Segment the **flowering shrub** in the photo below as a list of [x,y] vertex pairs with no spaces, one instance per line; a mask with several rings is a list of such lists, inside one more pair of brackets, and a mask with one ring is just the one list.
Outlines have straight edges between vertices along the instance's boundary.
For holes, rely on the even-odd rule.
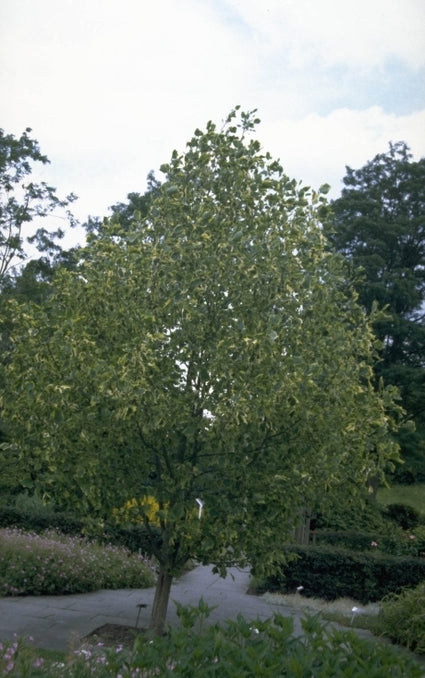
[[425,526],[418,526],[412,530],[404,530],[400,528],[392,531],[391,536],[378,541],[371,541],[371,547],[378,548],[383,552],[398,556],[415,557],[425,557]]
[[65,536],[51,531],[40,535],[24,532],[16,529],[0,529],[0,596],[79,593],[104,588],[143,588],[154,584],[153,570],[146,559],[125,549],[113,546],[103,546],[82,538]]
[[[44,675],[42,670],[45,665],[45,659],[37,652],[33,650],[27,644],[16,638],[13,642],[5,643],[0,642],[0,676],[19,676],[19,678],[32,678],[32,676],[40,676]],[[34,640],[30,637],[30,641]]]
[[17,641],[12,641],[14,642],[3,645],[3,643],[0,643],[0,665],[1,675],[5,675],[12,672],[15,667],[16,655],[17,655],[18,643]]
[[425,557],[425,526],[416,526],[413,530],[407,531],[403,531],[399,544],[399,554],[403,555]]

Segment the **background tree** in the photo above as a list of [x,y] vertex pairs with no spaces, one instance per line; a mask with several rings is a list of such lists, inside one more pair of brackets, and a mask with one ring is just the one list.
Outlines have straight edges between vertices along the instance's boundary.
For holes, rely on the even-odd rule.
[[[25,225],[37,218],[45,217],[58,208],[64,209],[75,199],[75,195],[69,195],[63,201],[56,196],[55,189],[44,182],[26,181],[33,171],[35,163],[48,164],[48,157],[41,153],[37,142],[29,136],[31,129],[27,128],[19,138],[0,129],[0,285],[13,265],[26,258],[24,246],[26,240],[45,254],[56,254],[60,249],[55,240],[64,236],[64,230],[59,228],[50,233],[44,228],[39,227],[32,235],[25,236],[24,231]],[[72,214],[66,212],[67,223],[73,224]]]
[[401,427],[398,438],[405,464],[397,469],[397,478],[408,481],[425,480],[425,240],[425,159],[413,162],[406,143],[390,144],[388,153],[378,155],[361,169],[355,170],[347,167],[342,196],[332,203],[333,218],[326,231],[334,247],[348,259],[355,274],[360,303],[369,313],[376,302],[386,312],[374,324],[374,330],[382,343],[381,360],[375,366],[376,377],[383,377],[386,384],[394,384],[399,388],[408,420],[414,421],[416,430]]
[[[46,293],[48,281],[52,276],[56,266],[71,258],[71,253],[64,254],[58,242],[64,236],[64,231],[61,227],[53,231],[40,226],[40,220],[50,215],[64,219],[68,225],[73,225],[74,221],[67,207],[76,197],[70,194],[63,200],[58,198],[53,187],[44,182],[31,181],[30,177],[37,163],[45,166],[50,160],[40,152],[38,143],[30,137],[31,128],[27,128],[19,138],[0,129],[0,315],[1,319],[0,360],[4,359],[9,340],[5,304],[11,296],[15,296],[39,300],[41,295]],[[10,471],[17,466],[13,463],[0,469],[0,489],[6,487],[11,489],[16,473]],[[40,253],[40,258],[29,261],[24,267],[22,263],[27,257],[26,244],[34,245]],[[6,437],[0,417],[0,441]],[[35,231],[27,228],[34,221]]]
[[61,506],[100,522],[134,497],[147,530],[159,526],[162,543],[151,545],[159,563],[159,576],[152,613],[152,626],[159,634],[163,629],[172,579],[190,557],[215,564],[222,574],[230,563],[247,564],[266,571],[282,557],[281,544],[290,535],[303,507],[316,503],[325,492],[343,486],[346,493],[356,491],[371,473],[381,473],[397,450],[387,435],[391,424],[384,399],[391,403],[390,394],[377,394],[371,385],[374,340],[367,319],[345,282],[339,257],[326,251],[318,216],[324,200],[289,179],[255,139],[249,139],[257,121],[252,114],[232,112],[221,132],[210,122],[204,132],[197,129],[184,154],[174,152],[170,163],[162,167],[165,178],[145,218],[120,231],[115,221],[90,239],[77,271],[60,271],[46,303],[12,307],[15,327],[2,404],[14,440],[4,451],[22,456],[36,488]]

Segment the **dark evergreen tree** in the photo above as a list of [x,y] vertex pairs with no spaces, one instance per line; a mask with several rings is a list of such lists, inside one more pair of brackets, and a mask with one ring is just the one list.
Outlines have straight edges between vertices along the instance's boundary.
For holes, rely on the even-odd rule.
[[415,432],[405,426],[398,435],[405,464],[397,470],[397,478],[408,482],[425,479],[425,213],[425,158],[414,162],[405,142],[390,143],[388,152],[379,155],[358,170],[347,167],[342,196],[332,203],[333,216],[327,234],[333,246],[349,260],[354,271],[360,302],[369,312],[376,303],[386,312],[373,328],[382,343],[381,361],[376,368],[376,375],[383,378],[386,383],[398,386],[406,413],[406,419],[415,423]]

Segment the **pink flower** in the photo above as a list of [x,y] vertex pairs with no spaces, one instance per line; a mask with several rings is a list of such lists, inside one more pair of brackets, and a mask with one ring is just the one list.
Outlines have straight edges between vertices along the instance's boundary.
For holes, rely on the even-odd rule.
[[415,536],[414,535],[410,535],[409,539],[410,537],[410,540],[414,540],[415,538]]
[[372,547],[377,547],[378,545],[379,544],[375,541],[372,541],[371,544]]

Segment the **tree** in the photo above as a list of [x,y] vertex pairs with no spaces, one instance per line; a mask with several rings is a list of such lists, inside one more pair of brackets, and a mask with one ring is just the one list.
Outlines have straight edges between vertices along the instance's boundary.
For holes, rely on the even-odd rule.
[[388,434],[391,424],[384,400],[391,404],[391,394],[377,394],[371,385],[374,338],[367,319],[345,282],[339,258],[325,250],[319,216],[324,199],[291,181],[251,135],[258,121],[253,115],[234,110],[220,132],[211,121],[204,132],[197,129],[184,154],[173,153],[170,163],[162,167],[165,178],[144,220],[120,232],[115,222],[90,240],[77,271],[60,271],[46,304],[14,307],[15,328],[2,405],[14,442],[5,450],[23,457],[38,489],[59,504],[100,523],[133,498],[148,532],[159,526],[161,543],[151,542],[160,566],[151,626],[162,633],[172,579],[190,557],[215,565],[223,575],[228,565],[251,563],[257,571],[266,570],[282,558],[281,545],[292,532],[301,510],[333,487],[355,492],[371,473],[381,473],[397,451]]
[[[55,189],[44,182],[28,181],[36,162],[45,165],[50,161],[41,153],[38,143],[29,136],[31,129],[27,128],[18,139],[0,129],[0,314],[2,318],[2,330],[0,341],[1,358],[3,361],[8,343],[8,330],[4,305],[11,296],[17,296],[36,299],[46,292],[47,280],[51,277],[56,266],[70,258],[70,253],[64,253],[57,241],[63,237],[64,231],[60,228],[53,232],[40,226],[40,220],[60,210],[61,214],[55,216],[65,219],[69,225],[73,225],[74,221],[69,211],[62,212],[76,197],[70,194],[63,201],[56,196]],[[41,255],[38,259],[33,259],[17,270],[16,266],[28,257],[25,248],[26,243],[36,246]],[[9,488],[13,474],[3,469],[4,473],[0,473],[0,488],[4,475]],[[36,221],[35,233],[24,235],[25,226]],[[0,440],[6,438],[2,423],[0,419]]]
[[327,233],[334,247],[348,259],[356,276],[356,284],[360,302],[369,313],[375,303],[385,311],[374,324],[374,329],[382,344],[381,359],[375,367],[377,377],[397,386],[400,392],[407,419],[415,423],[416,431],[405,427],[400,429],[399,439],[405,464],[398,472],[398,477],[411,481],[425,479],[425,339],[424,309],[425,293],[425,158],[414,163],[405,143],[390,144],[388,153],[378,155],[358,171],[347,167],[342,196],[332,203],[333,218],[329,223]]
[[[24,248],[25,240],[23,232],[24,226],[35,219],[45,217],[58,208],[65,208],[76,198],[71,194],[61,201],[56,195],[55,189],[44,182],[36,183],[32,181],[26,184],[26,179],[32,172],[34,163],[48,164],[49,160],[40,151],[37,141],[30,138],[31,129],[27,128],[18,139],[0,128],[0,285],[13,265],[26,258]],[[40,251],[56,254],[60,249],[54,240],[65,235],[61,228],[52,233],[43,228],[39,227],[33,235],[27,238],[28,242],[35,244]],[[74,223],[71,214],[67,212],[68,223]]]

